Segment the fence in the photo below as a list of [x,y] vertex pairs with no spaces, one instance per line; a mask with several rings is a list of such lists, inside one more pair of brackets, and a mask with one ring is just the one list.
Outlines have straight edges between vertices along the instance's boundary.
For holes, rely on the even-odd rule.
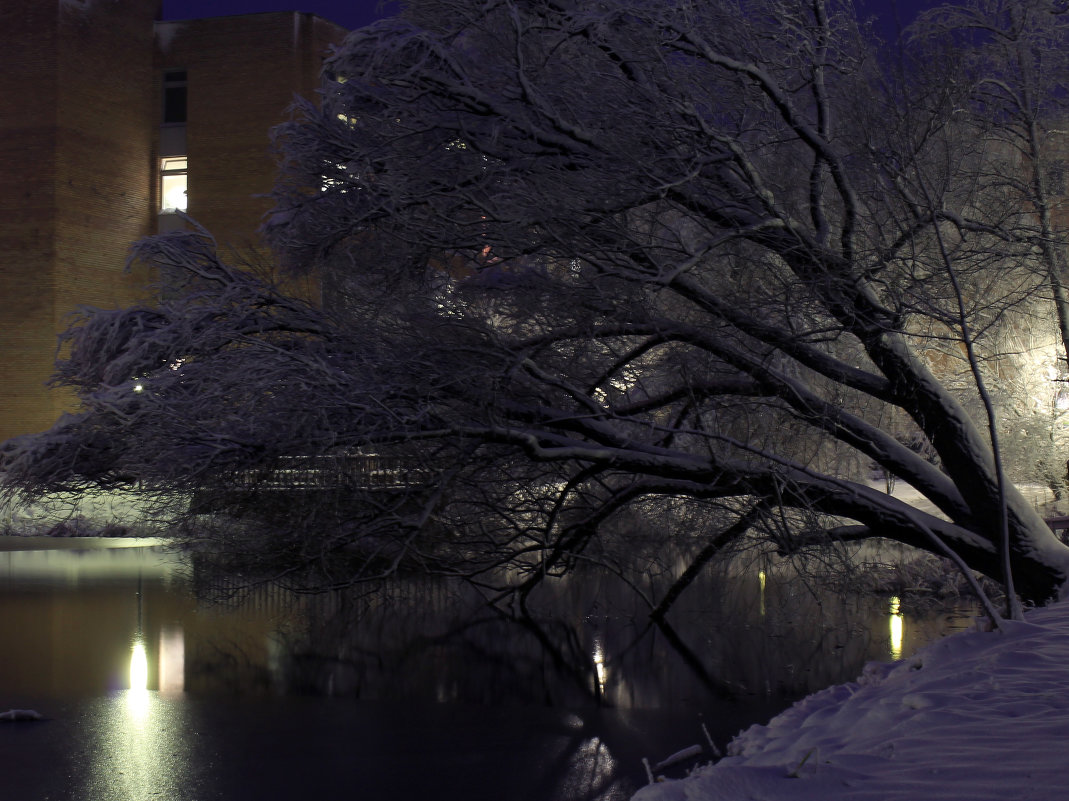
[[343,455],[304,455],[279,457],[274,463],[263,468],[239,471],[231,475],[228,482],[230,489],[275,490],[386,489],[398,489],[412,486],[422,475],[422,471],[409,469],[401,458],[373,454],[347,454]]

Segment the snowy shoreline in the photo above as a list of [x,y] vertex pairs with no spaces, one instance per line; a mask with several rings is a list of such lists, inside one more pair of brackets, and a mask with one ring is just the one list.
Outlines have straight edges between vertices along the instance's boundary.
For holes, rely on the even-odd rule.
[[[159,536],[167,527],[171,519],[164,499],[132,491],[112,490],[84,494],[58,493],[39,498],[30,503],[22,501],[14,494],[8,497],[0,496],[0,535],[50,537],[59,540],[68,538],[109,536],[114,537],[144,537]],[[189,503],[181,498],[178,505]]]
[[943,639],[898,663],[870,663],[856,682],[832,687],[805,698],[764,725],[755,725],[735,738],[724,760],[695,770],[689,778],[655,783],[640,790],[632,801],[846,801],[910,801],[1031,799],[1045,801],[1063,797],[1069,757],[1065,742],[1069,734],[1069,602],[1029,611],[1024,622],[1006,622],[1007,632],[962,632]]

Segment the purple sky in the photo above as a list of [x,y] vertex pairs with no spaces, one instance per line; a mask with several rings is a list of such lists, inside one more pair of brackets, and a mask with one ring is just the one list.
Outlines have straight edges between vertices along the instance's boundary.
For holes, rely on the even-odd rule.
[[[315,13],[348,28],[353,28],[365,25],[386,14],[391,13],[389,5],[386,12],[379,10],[380,0],[163,0],[164,19],[176,19],[287,10],[306,11]],[[897,30],[896,19],[905,24],[912,20],[918,9],[927,8],[938,4],[941,0],[856,0],[861,15],[876,14],[881,20],[881,28],[887,35]]]
[[886,38],[891,39],[903,27],[913,21],[919,11],[928,9],[945,3],[949,4],[953,0],[855,0],[855,5],[859,18],[864,19],[871,15],[879,19],[878,27],[880,31]]
[[314,13],[350,29],[368,24],[382,16],[390,14],[389,8],[384,12],[379,10],[380,0],[163,0],[163,19],[182,19],[275,11],[305,11]]

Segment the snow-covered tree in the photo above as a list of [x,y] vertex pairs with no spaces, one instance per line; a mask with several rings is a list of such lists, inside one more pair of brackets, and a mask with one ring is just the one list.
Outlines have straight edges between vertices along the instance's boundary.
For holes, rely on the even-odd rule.
[[[191,277],[185,292],[158,307],[90,313],[72,329],[57,380],[80,391],[86,409],[42,435],[10,444],[3,465],[11,482],[30,489],[78,488],[131,476],[153,490],[194,491],[314,455],[390,460],[398,469],[388,492],[364,478],[349,482],[355,495],[294,533],[248,534],[302,564],[336,564],[337,553],[356,553],[348,577],[378,574],[405,561],[528,588],[584,559],[612,558],[601,533],[631,510],[667,509],[690,525],[658,532],[651,550],[677,549],[693,568],[728,543],[759,531],[786,554],[820,541],[884,537],[938,552],[950,548],[971,566],[997,578],[1003,530],[1008,534],[1017,588],[1025,599],[1044,601],[1065,582],[1069,553],[1017,490],[1001,484],[971,365],[1000,326],[1042,300],[1046,277],[1035,261],[1034,216],[987,175],[993,139],[966,113],[970,88],[944,79],[960,66],[926,52],[924,61],[881,59],[847,3],[834,0],[603,0],[594,4],[551,0],[437,0],[417,4],[413,14],[354,32],[328,64],[322,98],[277,132],[284,168],[268,230],[286,266],[319,276],[324,302],[308,304],[220,261],[203,235],[171,235],[142,243],[136,257]],[[870,485],[872,465],[923,495],[923,510]]]
[[913,27],[913,37],[924,46],[950,52],[959,69],[954,77],[969,90],[968,101],[962,108],[994,146],[989,156],[992,165],[986,180],[1001,184],[1003,191],[1034,216],[1031,237],[1037,252],[1036,267],[1044,272],[1049,285],[1060,336],[1062,372],[1069,352],[1069,291],[1067,287],[1064,221],[1067,192],[1065,163],[1069,148],[1067,81],[1069,77],[1069,10],[1061,0],[971,0],[957,4],[937,7],[924,13]]
[[[957,68],[950,79],[969,90],[958,111],[971,117],[970,123],[989,143],[983,180],[1028,213],[1032,224],[1020,226],[1014,234],[1034,243],[1034,267],[1045,277],[1049,308],[1030,310],[1033,315],[1026,326],[1008,326],[1011,334],[992,357],[1002,363],[995,368],[1001,380],[1010,377],[1010,392],[1003,392],[1004,426],[1017,442],[1007,443],[1008,451],[1022,450],[1016,460],[1023,475],[1046,484],[1060,497],[1066,484],[1066,447],[1064,432],[1066,356],[1069,351],[1069,292],[1066,287],[1066,158],[1069,153],[1068,109],[1066,80],[1069,75],[1069,14],[1064,3],[1053,0],[972,0],[939,7],[922,14],[910,32],[918,46],[950,54]],[[1055,339],[1048,341],[1046,314],[1056,320]],[[1022,361],[1026,371],[1004,369],[1007,361]]]

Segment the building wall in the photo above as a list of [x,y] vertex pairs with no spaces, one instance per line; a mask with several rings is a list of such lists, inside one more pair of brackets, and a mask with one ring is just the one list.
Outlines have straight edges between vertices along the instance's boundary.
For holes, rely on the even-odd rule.
[[276,172],[269,137],[270,127],[283,120],[295,94],[313,93],[326,49],[345,35],[344,29],[309,14],[288,12],[158,23],[161,0],[3,0],[0,4],[0,161],[0,439],[45,429],[74,404],[71,396],[46,388],[56,353],[57,337],[78,305],[113,307],[151,298],[146,286],[156,277],[145,271],[124,270],[131,243],[158,230],[160,127],[162,112],[161,70],[175,68],[188,70],[189,212],[224,244],[266,256],[256,237]]
[[58,4],[35,3],[24,8],[0,3],[0,52],[4,53],[5,68],[0,71],[0,272],[0,300],[4,307],[0,338],[0,434],[13,431],[3,421],[31,416],[33,400],[21,387],[39,385],[48,378],[50,362],[40,356],[53,346],[51,289],[53,285],[55,164],[54,153],[58,92],[55,54],[58,35]]
[[44,387],[53,367],[57,336],[71,310],[79,304],[110,305],[126,302],[133,296],[133,281],[123,277],[122,267],[130,241],[150,232],[151,219],[144,208],[152,190],[149,159],[152,139],[143,111],[151,75],[151,26],[159,11],[159,0],[115,0],[106,3],[87,0],[29,1],[0,3],[0,52],[4,53],[4,69],[0,71],[0,340],[0,438],[48,427],[71,400]]
[[70,312],[81,304],[109,308],[148,298],[145,275],[131,275],[124,269],[130,243],[153,232],[154,169],[152,159],[154,142],[152,26],[159,9],[159,0],[120,0],[116,3],[91,0],[83,5],[73,2],[61,4],[58,62],[60,75],[55,160],[55,269],[57,274],[52,325],[58,331],[66,327]]
[[323,57],[330,44],[340,41],[345,30],[309,13],[278,12],[157,24],[158,74],[166,70],[186,70],[188,86],[188,119],[186,129],[189,163],[188,187],[189,215],[208,228],[222,248],[234,248],[250,258],[260,245],[256,233],[272,203],[267,196],[273,187],[276,170],[270,135],[271,128],[288,118],[287,110],[297,95],[311,96],[318,84]]

